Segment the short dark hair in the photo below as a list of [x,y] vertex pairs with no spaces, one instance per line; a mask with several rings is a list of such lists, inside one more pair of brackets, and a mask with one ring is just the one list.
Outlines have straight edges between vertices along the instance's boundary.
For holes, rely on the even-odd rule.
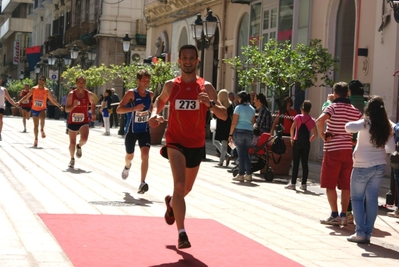
[[261,103],[267,107],[268,107],[268,102],[267,104],[266,96],[262,93],[260,93],[256,95],[256,97]]
[[333,90],[338,96],[338,97],[342,98],[346,98],[348,93],[348,84],[345,82],[338,82],[333,85]]
[[306,100],[302,103],[301,108],[301,109],[308,113],[309,112],[310,112],[312,105],[310,100]]
[[136,75],[136,77],[138,80],[142,80],[140,79],[145,76],[151,78],[151,75],[149,71],[145,69],[142,69],[138,71]]
[[364,87],[362,83],[358,80],[352,80],[348,85],[350,92],[351,90],[351,95],[359,95],[363,96],[364,94]]
[[187,49],[195,50],[197,59],[198,57],[198,51],[196,47],[196,46],[188,44],[181,46],[179,50],[179,59],[181,56],[181,51]]
[[46,77],[42,75],[41,75],[38,80],[42,80],[46,81]]
[[250,95],[245,91],[241,91],[236,95],[241,98],[240,104],[242,104],[246,102],[249,102],[250,100]]

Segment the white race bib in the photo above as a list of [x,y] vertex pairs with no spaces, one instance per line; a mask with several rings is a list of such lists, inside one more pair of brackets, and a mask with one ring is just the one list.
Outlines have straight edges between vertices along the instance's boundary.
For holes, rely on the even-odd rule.
[[34,105],[34,106],[39,107],[43,107],[43,101],[41,100],[35,100]]
[[133,122],[138,123],[144,123],[148,121],[149,119],[149,114],[148,110],[146,111],[136,111],[135,117],[135,121]]
[[200,104],[198,100],[192,100],[176,99],[175,102],[175,109],[178,110],[199,110]]
[[29,99],[27,99],[21,102],[24,104],[28,104],[29,103]]
[[83,122],[85,117],[83,113],[73,113],[72,116],[72,122]]

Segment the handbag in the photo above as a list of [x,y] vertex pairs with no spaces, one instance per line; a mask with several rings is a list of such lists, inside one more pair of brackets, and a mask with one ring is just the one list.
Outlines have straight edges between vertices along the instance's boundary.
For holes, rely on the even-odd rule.
[[[283,153],[284,154],[286,151],[286,146],[283,138],[281,132],[279,132],[275,138],[274,140],[271,148],[273,153],[272,156],[273,162],[277,165],[280,161]],[[280,155],[279,156],[277,160],[274,158],[274,154]]]
[[212,118],[210,121],[210,130],[212,133],[216,131],[217,124],[217,120],[216,118]]

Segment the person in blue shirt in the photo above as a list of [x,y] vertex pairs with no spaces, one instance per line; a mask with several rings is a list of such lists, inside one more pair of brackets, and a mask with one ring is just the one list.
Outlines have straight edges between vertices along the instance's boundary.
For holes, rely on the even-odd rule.
[[126,114],[127,116],[125,131],[125,150],[126,148],[125,165],[121,175],[124,180],[128,177],[131,165],[131,161],[133,160],[136,142],[138,141],[141,153],[141,182],[138,191],[139,194],[143,194],[148,191],[149,187],[145,180],[149,165],[149,152],[151,140],[148,122],[152,109],[152,101],[155,94],[151,91],[147,90],[152,75],[146,70],[139,70],[136,75],[137,81],[137,88],[128,90],[115,111],[119,114]]

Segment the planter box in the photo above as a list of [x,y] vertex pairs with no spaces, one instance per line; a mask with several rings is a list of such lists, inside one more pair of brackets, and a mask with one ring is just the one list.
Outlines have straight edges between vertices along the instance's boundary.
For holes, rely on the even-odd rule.
[[150,128],[151,144],[162,144],[162,140],[166,129],[167,127],[167,121],[165,121],[158,126],[159,127]]

